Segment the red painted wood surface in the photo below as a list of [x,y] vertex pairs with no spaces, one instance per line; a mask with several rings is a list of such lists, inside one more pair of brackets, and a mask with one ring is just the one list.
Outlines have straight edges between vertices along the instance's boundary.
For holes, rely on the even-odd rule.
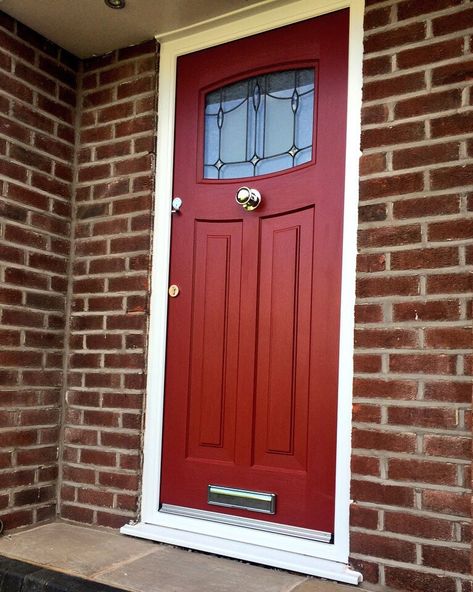
[[[170,300],[169,306],[161,502],[333,532],[334,511],[338,350],[347,79],[348,11],[342,11],[179,58],[176,117],[174,194],[183,197],[182,212],[173,216],[170,282],[180,286],[180,296]],[[214,181],[203,179],[203,100],[208,90],[263,72],[289,69],[296,67],[316,68],[315,148],[312,163],[263,177]],[[207,484],[277,493],[277,511],[274,516],[207,505]],[[262,192],[262,205],[254,212],[245,212],[233,199],[239,186],[248,184]]]

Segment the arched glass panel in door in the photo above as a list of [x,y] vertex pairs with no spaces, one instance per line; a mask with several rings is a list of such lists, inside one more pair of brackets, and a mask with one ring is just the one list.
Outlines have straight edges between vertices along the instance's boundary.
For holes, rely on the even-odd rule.
[[313,69],[307,68],[274,72],[253,77],[217,89],[207,94],[205,100],[204,147],[204,179],[227,179],[258,176],[292,168],[312,160],[313,144],[315,78]]

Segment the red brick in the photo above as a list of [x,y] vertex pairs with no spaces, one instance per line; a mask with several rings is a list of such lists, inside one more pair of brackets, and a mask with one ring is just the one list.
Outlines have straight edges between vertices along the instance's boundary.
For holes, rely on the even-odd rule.
[[138,500],[136,495],[118,494],[117,497],[117,508],[133,511],[137,510],[136,509],[138,504]]
[[388,462],[388,478],[399,481],[411,481],[432,484],[455,486],[457,482],[457,468],[455,464],[442,462],[423,461],[412,459],[390,459]]
[[101,444],[104,446],[116,449],[127,449],[125,450],[140,449],[140,436],[136,434],[113,432],[103,432],[101,435]]
[[388,407],[388,424],[438,428],[455,428],[458,424],[456,410],[448,408],[412,407]]
[[455,580],[453,577],[443,575],[421,572],[414,569],[408,569],[390,566],[385,566],[385,577],[386,585],[402,592],[431,592],[435,590],[435,592],[457,592]]
[[12,325],[43,328],[44,323],[44,314],[39,312],[25,310],[3,309],[2,322],[5,325]]
[[433,86],[449,85],[454,84],[467,82],[473,78],[473,60],[468,60],[470,61],[457,62],[435,68],[432,72],[432,82]]
[[432,348],[459,349],[471,348],[473,344],[473,335],[471,327],[432,328],[425,329],[425,345]]
[[140,455],[138,454],[126,454],[120,453],[120,467],[124,469],[131,470],[137,470],[141,468]]
[[33,63],[35,54],[34,50],[32,48],[25,44],[17,37],[10,35],[3,31],[0,31],[0,36],[1,46],[4,51],[7,51],[18,57],[31,63]]
[[452,135],[462,135],[466,133],[466,130],[471,129],[473,125],[473,111],[467,111],[465,112],[457,113],[443,117],[438,118],[431,120],[431,131],[433,139]]
[[[139,275],[141,276],[126,276],[118,278],[110,278],[108,284],[108,288],[109,292],[139,291],[144,291],[148,290],[149,285],[147,276]],[[144,238],[149,241],[148,237]]]
[[404,169],[417,167],[426,165],[458,160],[460,147],[459,143],[443,143],[439,144],[432,144],[429,146],[424,146],[395,151],[393,154],[393,169]]
[[154,39],[152,39],[136,45],[134,45],[120,49],[118,53],[118,60],[125,60],[133,58],[137,58],[143,56],[147,54],[152,54],[154,58],[154,54],[156,53],[156,43]]
[[425,24],[421,22],[389,30],[389,34],[386,34],[384,31],[373,34],[369,36],[365,39],[364,50],[366,54],[379,51],[383,51],[412,42],[423,40],[425,37]]
[[96,158],[100,160],[100,159],[104,159],[120,157],[129,155],[131,152],[131,140],[126,140],[124,141],[118,142],[102,145],[96,147]]
[[468,185],[473,177],[473,165],[459,165],[455,166],[447,167],[430,171],[431,186],[434,190]]
[[136,490],[138,486],[138,479],[136,475],[128,474],[117,473],[107,472],[100,472],[99,477],[99,483],[105,486],[122,490]]
[[27,510],[23,510],[13,511],[10,507],[6,513],[0,514],[0,518],[3,522],[4,527],[6,531],[12,530],[17,528],[31,524],[33,521],[33,512],[31,509]]
[[98,525],[107,527],[119,530],[121,527],[129,522],[129,516],[126,516],[98,511],[96,519]]
[[87,426],[117,427],[119,422],[119,418],[118,414],[113,413],[109,411],[93,410],[89,410],[87,409],[83,411],[83,424]]
[[100,73],[99,77],[99,81],[100,85],[104,85],[117,82],[126,78],[133,76],[134,72],[134,63],[130,63],[126,64],[123,64],[111,69],[106,70]]
[[367,205],[363,205],[359,207],[359,223],[367,222],[380,221],[384,221],[387,217],[386,204],[371,204]]
[[70,356],[69,363],[71,368],[99,368],[101,363],[100,355],[95,353],[87,354],[83,354],[75,353]]
[[48,278],[41,274],[39,274],[28,269],[10,268],[5,268],[4,277],[6,283],[43,290],[48,290]]
[[105,366],[108,368],[141,369],[144,365],[144,360],[142,354],[135,354],[128,353],[124,354],[105,354],[104,359]]
[[81,130],[80,137],[80,142],[83,144],[94,143],[109,140],[111,140],[113,136],[113,126],[108,124],[108,125],[97,126]]
[[75,506],[66,504],[61,504],[61,516],[65,519],[87,524],[92,524],[93,520],[94,512],[92,509],[88,508]]
[[469,403],[471,400],[471,384],[466,382],[450,382],[445,381],[441,382],[428,382],[425,386],[425,399],[429,401],[441,401],[457,403]]
[[[396,119],[420,116],[458,108],[461,104],[461,94],[460,90],[455,89],[444,92],[428,93],[397,102],[394,111]],[[463,120],[468,118],[461,116],[448,116],[444,118],[433,119],[431,123],[433,132],[432,137],[439,137],[447,135],[453,135],[456,133],[463,133],[454,131],[459,125],[459,120]]]
[[379,105],[371,105],[362,107],[362,113],[361,117],[363,125],[378,123],[386,122],[388,118],[389,112],[388,108],[386,104]]
[[373,329],[357,329],[355,332],[355,345],[359,348],[397,348],[395,349],[410,348],[416,346],[418,342],[418,338],[417,331],[405,329]]
[[375,584],[379,583],[379,564],[377,563],[350,557],[349,561],[351,566],[355,569],[359,571],[363,574],[363,581]]
[[21,82],[15,78],[6,74],[6,73],[0,71],[0,86],[4,91],[4,92],[8,91],[9,94],[16,99],[22,100],[30,104],[33,102],[33,93],[31,89]]
[[86,109],[93,107],[97,107],[105,104],[113,102],[113,88],[105,88],[97,91],[85,94],[83,98],[83,107]]
[[89,307],[88,311],[115,311],[122,310],[123,304],[123,298],[115,296],[105,296],[101,297],[90,297],[88,300]]
[[64,434],[64,442],[71,444],[84,445],[88,445],[92,446],[97,445],[97,434],[96,430],[83,429],[76,427],[66,427]]
[[142,395],[139,395],[127,393],[104,393],[103,396],[102,404],[104,408],[133,409],[141,409],[143,405],[143,399]]
[[432,374],[455,374],[456,370],[456,356],[446,355],[420,354],[391,354],[389,357],[389,370],[393,373],[409,373]]
[[98,180],[106,178],[110,176],[110,165],[106,164],[102,164],[94,166],[84,167],[79,170],[79,182],[82,183],[84,182]]
[[139,251],[144,250],[148,250],[150,245],[150,241],[149,236],[145,235],[140,235],[134,236],[123,237],[111,240],[110,245],[111,253],[118,253]]
[[63,466],[63,476],[65,481],[68,481],[78,483],[92,484],[95,483],[95,471],[90,469],[68,465]]
[[379,322],[383,320],[383,309],[381,305],[377,304],[357,304],[355,307],[355,323],[375,323]]
[[15,75],[29,84],[36,87],[46,93],[54,97],[56,93],[57,82],[50,78],[43,75],[35,69],[31,68],[25,64],[18,62],[15,67]]
[[[441,61],[461,56],[463,52],[463,39],[457,38],[441,42],[423,45],[412,49],[401,51],[397,54],[396,59],[398,68],[402,69],[406,69],[422,65],[430,64],[434,61]],[[450,2],[450,0],[445,1]]]
[[415,545],[411,542],[404,541],[383,536],[356,532],[352,532],[350,539],[351,552],[356,553],[360,553],[374,557],[396,560],[406,562],[415,562]]
[[354,359],[354,369],[355,373],[376,373],[381,371],[381,356],[377,355],[365,354],[355,354]]
[[352,417],[354,422],[373,423],[380,423],[381,419],[381,410],[379,406],[375,405],[366,405],[358,403],[354,403],[352,410]]
[[[446,248],[427,248],[393,252],[391,255],[391,269],[395,270],[412,269],[433,269],[458,265],[459,259],[458,248],[452,247]],[[434,275],[428,278],[434,279]],[[441,276],[435,276],[437,278]]]
[[354,378],[354,396],[366,398],[381,398],[405,400],[412,400],[416,398],[417,390],[417,381],[411,380],[401,380],[365,378]]
[[361,455],[352,454],[351,461],[351,470],[353,474],[365,475],[369,475],[379,477],[380,475],[380,461],[378,458]]
[[362,507],[356,504],[352,504],[350,510],[350,521],[351,525],[355,527],[366,528],[373,530],[377,530],[378,520],[378,512],[373,509]]
[[100,450],[84,448],[81,451],[80,457],[81,463],[88,464],[103,466],[109,466],[111,467],[116,466],[116,462],[117,454],[113,451]]
[[427,293],[440,294],[460,292],[464,292],[467,293],[473,291],[473,274],[469,273],[464,273],[462,274],[445,274],[432,276],[428,276],[427,281]]
[[376,228],[363,229],[359,231],[358,236],[359,247],[372,247],[395,246],[417,243],[421,241],[421,228],[419,224],[411,224],[413,225],[393,226],[383,226]]
[[154,117],[150,115],[138,117],[132,119],[128,121],[122,122],[115,126],[115,131],[116,137],[123,137],[145,132],[150,131],[154,129]]
[[473,218],[468,218],[461,220],[454,220],[429,224],[428,229],[428,237],[430,241],[458,240],[469,239],[473,236]]
[[469,549],[464,548],[460,548],[429,545],[422,545],[422,552],[423,565],[429,566],[451,572],[455,572],[469,574],[471,573],[471,553]]
[[114,171],[116,175],[127,175],[136,173],[141,172],[149,171],[151,169],[152,159],[151,155],[145,155],[138,158],[132,159],[125,159],[119,162],[114,163]]
[[425,89],[425,76],[422,72],[386,78],[384,76],[382,80],[375,80],[367,82],[363,85],[363,100],[367,102],[383,99],[394,96],[419,91]]
[[363,65],[363,75],[366,77],[379,75],[383,74],[387,74],[391,73],[392,69],[392,63],[391,56],[381,56],[370,59],[364,60]]
[[[471,22],[473,22],[473,9],[467,7],[464,11],[455,12],[451,14],[444,15],[434,19],[432,23],[433,33],[436,36],[448,34],[456,31],[467,30],[471,27]],[[459,0],[454,0],[455,4]]]
[[128,102],[126,103],[115,103],[112,105],[98,111],[98,123],[107,123],[115,120],[122,119],[128,119],[133,114],[133,110],[134,106],[132,102]]
[[[384,432],[377,429],[368,430],[354,429],[352,433],[352,444],[353,448],[359,448],[373,450],[380,450],[396,452],[414,452],[416,438],[415,434],[407,433],[400,434],[392,432]],[[412,463],[415,461],[407,461]]]
[[417,516],[411,513],[397,512],[385,512],[384,521],[385,530],[397,533],[430,539],[445,540],[453,540],[453,524],[449,521],[436,518],[421,516]]
[[78,502],[84,504],[95,506],[103,506],[111,508],[113,505],[113,493],[105,491],[90,489],[82,488],[78,490]]
[[[129,192],[129,187],[130,183],[128,179],[112,179],[103,184],[98,184],[93,187],[94,197],[95,199],[99,199],[118,196],[125,195]],[[114,210],[116,209],[117,202],[114,202],[113,207],[114,209],[113,214],[121,213]]]
[[120,375],[116,374],[106,373],[103,372],[99,373],[95,373],[85,374],[85,387],[102,388],[115,388],[119,387],[120,383]]
[[432,456],[437,456],[468,460],[471,459],[472,442],[470,438],[457,436],[435,435],[426,435],[424,438],[424,449],[426,454]]
[[107,244],[105,240],[90,240],[86,241],[82,241],[77,243],[76,248],[76,256],[102,255],[106,254],[107,250]]

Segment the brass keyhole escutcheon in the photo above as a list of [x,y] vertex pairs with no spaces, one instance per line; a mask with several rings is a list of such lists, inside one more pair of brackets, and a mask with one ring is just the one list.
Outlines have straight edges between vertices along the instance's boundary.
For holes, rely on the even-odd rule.
[[168,292],[170,297],[175,298],[177,295],[178,297],[179,291],[180,291],[178,286],[173,284],[169,287]]

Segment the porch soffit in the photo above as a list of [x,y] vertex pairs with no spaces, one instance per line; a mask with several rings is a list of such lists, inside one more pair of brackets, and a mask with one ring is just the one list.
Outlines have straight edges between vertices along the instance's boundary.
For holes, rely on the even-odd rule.
[[155,36],[159,36],[232,13],[261,3],[261,0],[128,0],[124,10],[115,10],[108,8],[102,0],[20,0],[0,0],[0,9],[78,57],[83,58],[106,53],[115,49],[142,42]]

